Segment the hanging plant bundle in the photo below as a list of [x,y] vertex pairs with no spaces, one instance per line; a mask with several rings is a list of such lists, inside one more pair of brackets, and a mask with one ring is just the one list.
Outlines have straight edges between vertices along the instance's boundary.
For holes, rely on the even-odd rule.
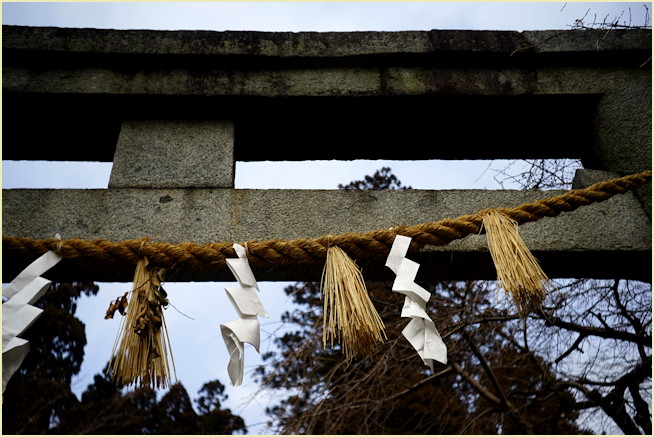
[[487,238],[490,252],[497,271],[499,285],[512,296],[519,313],[524,316],[536,308],[540,307],[546,295],[550,291],[551,282],[540,266],[537,259],[529,251],[519,234],[517,221],[498,211],[492,211],[483,215],[483,225],[486,230]]
[[148,258],[143,258],[138,261],[134,278],[133,290],[129,294],[129,301],[125,296],[111,303],[106,318],[111,318],[116,310],[125,313],[112,353],[112,365],[110,369],[112,380],[121,385],[137,384],[141,387],[149,387],[153,389],[165,388],[171,385],[169,357],[174,369],[174,362],[164,318],[163,310],[168,304],[167,294],[161,285],[163,279],[164,269],[148,268]]
[[361,273],[354,261],[339,247],[332,246],[327,249],[327,258],[321,280],[321,288],[324,299],[323,326],[323,347],[326,348],[328,341],[333,348],[334,342],[340,343],[347,359],[363,355],[370,355],[376,344],[381,343],[387,338],[384,329],[384,325],[380,317],[370,299]]

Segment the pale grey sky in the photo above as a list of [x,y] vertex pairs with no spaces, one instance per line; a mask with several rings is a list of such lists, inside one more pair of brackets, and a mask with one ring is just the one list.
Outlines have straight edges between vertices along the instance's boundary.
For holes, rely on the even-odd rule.
[[499,30],[523,30],[566,29],[590,10],[589,19],[596,15],[600,21],[608,16],[611,20],[621,16],[628,22],[630,6],[633,24],[643,24],[645,9],[642,3],[600,2],[353,2],[121,2],[23,3],[3,2],[3,24],[13,24],[43,26],[108,28],[118,29],[215,30],[302,31],[424,30],[439,29]]

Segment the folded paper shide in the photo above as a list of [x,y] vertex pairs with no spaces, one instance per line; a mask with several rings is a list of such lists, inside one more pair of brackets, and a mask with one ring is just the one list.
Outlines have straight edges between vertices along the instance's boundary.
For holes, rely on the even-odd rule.
[[257,316],[268,317],[262,303],[257,294],[258,286],[247,259],[247,252],[245,248],[237,243],[232,246],[238,258],[227,258],[226,263],[238,282],[239,288],[225,288],[228,298],[240,318],[221,325],[221,333],[226,345],[230,358],[228,365],[228,372],[231,382],[235,387],[242,384],[244,369],[244,343],[250,343],[259,353],[260,341],[260,325]]
[[2,390],[5,391],[7,383],[20,366],[28,352],[29,346],[28,341],[18,337],[40,316],[43,310],[32,305],[42,297],[51,285],[51,281],[45,279],[39,276],[59,262],[62,258],[53,251],[48,251],[29,265],[3,290],[3,294],[8,300],[2,304],[2,336],[3,344],[2,351],[3,357],[2,375],[3,373]]
[[411,243],[411,238],[401,235],[396,235],[385,265],[390,268],[396,275],[392,288],[392,291],[406,295],[401,317],[411,317],[409,323],[402,332],[405,337],[415,349],[426,365],[433,371],[433,362],[436,361],[447,364],[447,348],[436,328],[434,323],[426,311],[426,304],[432,294],[414,282],[420,265],[405,257]]

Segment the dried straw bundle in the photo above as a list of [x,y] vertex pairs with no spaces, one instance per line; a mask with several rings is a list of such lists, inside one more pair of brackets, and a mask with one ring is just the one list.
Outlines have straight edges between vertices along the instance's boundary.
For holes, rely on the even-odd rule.
[[[161,286],[164,269],[157,269],[147,268],[148,262],[147,258],[143,258],[138,261],[135,273],[133,289],[130,293],[126,316],[123,320],[113,348],[111,374],[114,381],[119,384],[129,385],[138,383],[140,387],[148,386],[153,389],[165,388],[171,385],[169,362],[169,354],[175,371],[168,334],[165,323],[163,312],[164,307],[168,305],[167,295]],[[111,304],[108,313],[114,308]]]
[[333,348],[334,341],[340,342],[347,359],[362,355],[370,355],[376,344],[381,343],[386,339],[383,323],[369,297],[362,274],[352,259],[339,247],[332,246],[327,249],[327,258],[321,280],[321,289],[324,296],[323,331],[323,347],[326,347],[328,339]]
[[525,317],[531,310],[540,307],[551,286],[551,282],[541,268],[537,260],[527,248],[519,234],[517,222],[499,211],[491,211],[483,216],[483,225],[486,231],[489,249],[497,271],[499,285],[512,294],[513,300],[518,309],[518,313]]

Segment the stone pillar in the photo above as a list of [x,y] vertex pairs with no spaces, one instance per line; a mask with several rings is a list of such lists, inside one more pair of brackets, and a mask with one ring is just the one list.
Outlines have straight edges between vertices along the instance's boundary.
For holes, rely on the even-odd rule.
[[[595,132],[594,163],[597,168],[614,172],[620,175],[624,175],[644,171],[652,167],[652,112],[651,75],[645,70],[633,72],[630,78],[617,84],[603,95],[599,103],[595,123]],[[651,193],[651,183],[644,187],[637,190],[636,194],[650,218],[652,206]]]
[[234,188],[234,122],[222,120],[125,120],[122,125],[116,149],[108,188]]

